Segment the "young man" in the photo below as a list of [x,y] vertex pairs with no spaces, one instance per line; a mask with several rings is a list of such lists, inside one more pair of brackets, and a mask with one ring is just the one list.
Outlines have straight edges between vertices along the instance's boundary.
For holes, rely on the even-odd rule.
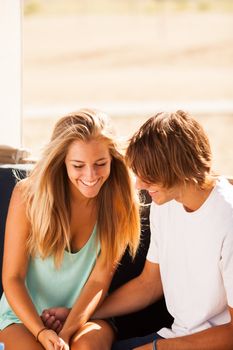
[[132,312],[145,307],[159,298],[164,294],[168,310],[175,319],[171,329],[163,328],[156,334],[151,334],[146,337],[126,340],[116,343],[114,349],[161,350],[233,350],[233,186],[224,178],[214,176],[211,172],[211,152],[208,139],[200,124],[182,110],[174,113],[158,113],[147,121],[131,139],[126,156],[129,164],[136,176],[137,189],[147,189],[152,199],[150,217],[151,241],[144,269],[140,276],[132,280],[111,294],[104,302],[95,315],[100,319]]

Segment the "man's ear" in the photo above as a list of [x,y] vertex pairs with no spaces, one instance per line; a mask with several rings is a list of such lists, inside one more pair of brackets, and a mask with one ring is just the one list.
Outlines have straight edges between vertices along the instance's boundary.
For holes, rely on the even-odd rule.
[[227,176],[227,180],[233,185],[233,176]]

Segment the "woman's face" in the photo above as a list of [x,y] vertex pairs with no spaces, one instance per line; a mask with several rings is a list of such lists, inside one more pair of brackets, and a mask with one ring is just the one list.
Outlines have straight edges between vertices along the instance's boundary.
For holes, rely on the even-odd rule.
[[81,193],[84,197],[89,198],[93,198],[97,196],[102,186],[109,176],[111,167],[111,158],[108,147],[106,142],[100,140],[82,141],[78,140],[73,142],[72,142],[68,149],[65,160],[65,163],[69,180],[70,180],[71,189],[74,194],[76,190]]

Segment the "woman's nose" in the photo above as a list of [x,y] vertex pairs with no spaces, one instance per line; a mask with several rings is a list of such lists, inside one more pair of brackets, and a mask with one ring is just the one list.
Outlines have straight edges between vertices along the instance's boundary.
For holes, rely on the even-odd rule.
[[92,180],[94,179],[96,175],[96,171],[94,167],[90,166],[87,166],[85,170],[86,170],[85,172],[85,176],[87,180]]

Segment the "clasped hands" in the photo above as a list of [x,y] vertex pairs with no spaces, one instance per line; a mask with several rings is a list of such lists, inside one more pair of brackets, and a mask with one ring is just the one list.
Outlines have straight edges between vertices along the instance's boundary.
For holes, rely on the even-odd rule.
[[68,315],[70,311],[70,309],[65,307],[55,307],[53,308],[46,309],[42,312],[41,317],[42,321],[47,328],[52,330],[59,334],[62,329]]
[[[47,331],[41,333],[39,340],[44,346],[46,350],[69,350],[69,344],[68,346],[69,341],[61,332],[64,324],[69,313],[70,309],[63,307],[55,307],[53,308],[45,309],[40,316],[42,321],[47,329]],[[59,340],[57,340],[59,336]],[[49,343],[47,343],[48,341],[49,339]],[[53,335],[54,332],[54,337]]]
[[[41,318],[45,326],[46,327],[54,331],[58,334],[60,333],[67,318],[71,309],[64,307],[55,307],[53,308],[46,309],[41,313]],[[135,350],[151,350],[153,346],[152,344],[146,344],[146,345],[135,348]]]

